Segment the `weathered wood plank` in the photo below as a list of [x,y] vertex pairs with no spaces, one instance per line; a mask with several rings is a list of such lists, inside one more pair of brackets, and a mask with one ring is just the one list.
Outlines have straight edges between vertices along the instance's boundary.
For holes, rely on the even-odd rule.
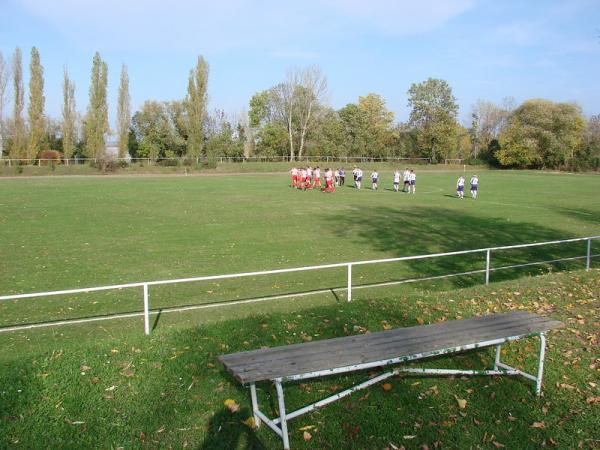
[[240,381],[244,383],[300,374],[379,361],[422,353],[475,344],[480,342],[547,331],[564,325],[560,322],[526,312],[516,312],[483,316],[470,319],[450,321],[428,325],[390,330],[374,333],[336,338],[332,339],[224,355],[219,358],[228,370]]

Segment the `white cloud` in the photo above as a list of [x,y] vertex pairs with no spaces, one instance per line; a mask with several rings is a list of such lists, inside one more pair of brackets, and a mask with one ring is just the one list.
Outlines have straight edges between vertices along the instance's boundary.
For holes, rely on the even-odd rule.
[[258,1],[244,0],[210,1],[176,0],[165,1],[161,0],[14,0],[31,15],[35,16],[72,41],[88,49],[113,50],[147,50],[160,49],[172,51],[220,52],[232,48],[249,48],[281,53],[298,51],[298,44],[308,38],[326,38],[366,32],[393,35],[413,34],[432,30],[464,12],[474,5],[475,0],[422,0],[417,2],[405,0],[398,1],[388,0],[312,0],[290,3],[273,0]]

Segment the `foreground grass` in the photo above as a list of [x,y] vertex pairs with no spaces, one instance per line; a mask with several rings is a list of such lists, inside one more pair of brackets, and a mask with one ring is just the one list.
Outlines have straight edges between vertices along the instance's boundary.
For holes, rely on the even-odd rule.
[[[597,430],[599,393],[597,383],[600,372],[598,346],[600,319],[600,273],[598,269],[537,277],[449,291],[436,289],[363,292],[350,304],[329,298],[307,305],[307,298],[283,302],[286,306],[264,305],[240,312],[238,318],[218,322],[206,321],[203,312],[184,315],[195,325],[191,327],[180,321],[178,326],[158,327],[149,339],[140,334],[140,328],[128,329],[120,325],[86,325],[87,337],[66,340],[60,336],[76,326],[57,330],[53,339],[35,332],[0,337],[3,346],[15,338],[32,344],[0,355],[0,447],[21,448],[280,448],[280,442],[265,426],[256,432],[243,422],[250,416],[249,393],[226,374],[216,359],[219,354],[373,331],[508,310],[527,309],[564,321],[568,328],[550,333],[542,398],[535,397],[531,383],[517,378],[441,378],[397,377],[391,381],[391,391],[376,386],[312,414],[290,422],[292,448],[422,448],[597,448],[600,443]],[[290,409],[320,398],[369,374],[334,378],[298,385],[289,389],[288,402]],[[431,360],[429,366],[484,367],[494,362],[491,350]],[[533,371],[538,343],[532,340],[510,345],[504,360]],[[258,390],[267,411],[275,412],[272,388],[266,383]],[[234,399],[242,408],[233,414],[222,403],[227,399]],[[467,407],[459,408],[457,399],[467,400]]]

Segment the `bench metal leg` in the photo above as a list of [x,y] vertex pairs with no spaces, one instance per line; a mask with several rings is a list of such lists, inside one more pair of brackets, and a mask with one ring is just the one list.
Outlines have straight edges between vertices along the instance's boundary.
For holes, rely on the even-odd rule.
[[500,362],[501,354],[501,345],[497,345],[496,347],[495,360],[494,366],[494,370],[498,370],[498,366]]
[[259,411],[257,398],[256,387],[255,383],[251,383],[250,387],[252,406],[253,415],[254,421],[256,428],[260,428],[261,420],[257,413]]
[[545,333],[540,333],[540,351],[539,356],[538,369],[536,381],[536,393],[538,396],[541,395],[541,391],[543,372],[544,367],[545,349]]
[[278,398],[279,411],[281,423],[281,429],[284,449],[289,450],[289,439],[287,427],[287,422],[283,390],[281,382],[283,381],[279,378],[274,380]]
[[543,374],[545,353],[545,333],[539,333],[540,343],[540,349],[538,363],[538,368],[537,373],[535,376],[517,369],[514,367],[501,362],[499,358],[499,351],[497,346],[496,355],[495,368],[500,368],[512,372],[512,374],[516,374],[535,382],[536,384],[536,395],[541,395],[541,391]]

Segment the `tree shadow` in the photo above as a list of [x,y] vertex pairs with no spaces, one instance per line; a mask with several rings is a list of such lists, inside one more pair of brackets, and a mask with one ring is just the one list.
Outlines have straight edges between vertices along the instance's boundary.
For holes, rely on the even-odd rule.
[[[344,239],[350,239],[361,245],[368,245],[377,251],[384,252],[391,256],[407,256],[456,251],[564,239],[564,232],[535,223],[514,222],[504,218],[476,216],[468,212],[429,207],[406,209],[387,207],[370,207],[362,210],[360,216],[327,218],[323,220],[335,220],[334,232]],[[583,264],[579,262],[557,262],[519,268],[499,270],[501,266],[554,260],[569,257],[581,257],[586,253],[582,243],[534,247],[521,249],[494,251],[491,256],[493,272],[492,280],[506,280],[528,275],[534,275],[553,270],[562,270]],[[427,277],[485,269],[485,252],[423,259],[406,262],[401,271],[397,270],[398,279],[409,277]],[[451,283],[461,287],[481,283],[483,275],[480,273],[471,277],[453,277]]]
[[232,414],[228,409],[223,408],[214,415],[209,422],[206,433],[207,435],[201,445],[197,447],[200,450],[222,450],[236,449],[259,450],[266,449],[265,445],[258,439],[253,429],[240,421],[240,417],[252,416],[249,408],[242,408],[238,413]]

